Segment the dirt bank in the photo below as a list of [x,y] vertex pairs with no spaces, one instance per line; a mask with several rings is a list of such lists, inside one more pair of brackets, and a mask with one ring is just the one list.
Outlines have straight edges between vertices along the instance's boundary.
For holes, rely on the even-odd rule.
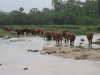
[[42,54],[46,54],[58,56],[65,58],[72,58],[76,60],[89,60],[96,61],[100,61],[100,49],[99,48],[97,49],[90,49],[76,48],[72,48],[58,47],[49,47],[45,48],[42,48],[44,49],[39,52]]

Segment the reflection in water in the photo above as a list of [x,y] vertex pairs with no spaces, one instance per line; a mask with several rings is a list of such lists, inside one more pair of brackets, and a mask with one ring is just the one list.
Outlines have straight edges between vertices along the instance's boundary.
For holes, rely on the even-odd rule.
[[[0,75],[100,75],[100,63],[94,63],[91,61],[83,60],[85,61],[80,60],[76,61],[78,60],[68,59],[60,58],[55,56],[49,55],[41,55],[38,51],[37,53],[31,52],[27,52],[28,49],[35,50],[40,50],[44,47],[54,47],[56,44],[56,42],[52,40],[53,41],[47,41],[42,38],[39,37],[35,38],[37,37],[31,37],[27,38],[11,38],[8,40],[1,40],[0,38],[0,64],[2,64],[2,66],[0,66]],[[74,44],[75,46],[79,45],[79,40],[80,36],[78,36]],[[62,43],[62,46],[69,46],[69,43],[64,43],[64,40]],[[24,41],[9,42],[11,41],[9,40],[20,40],[18,39],[22,40],[26,40]],[[84,43],[87,47],[87,41],[83,41],[85,42],[82,42],[84,47]],[[23,70],[24,68],[28,68],[28,70]],[[91,46],[94,47],[94,45]],[[10,44],[5,44],[8,43]],[[84,37],[83,35],[82,37]]]

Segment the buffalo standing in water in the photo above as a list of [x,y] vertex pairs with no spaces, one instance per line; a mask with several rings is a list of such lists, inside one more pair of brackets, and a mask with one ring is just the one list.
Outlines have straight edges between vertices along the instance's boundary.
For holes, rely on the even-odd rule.
[[40,31],[41,33],[41,35],[43,35],[44,29],[42,27]]
[[58,45],[59,45],[59,41],[61,41],[62,44],[62,38],[63,36],[61,31],[59,31],[55,33],[56,45],[58,41]]
[[[76,39],[76,35],[72,32],[70,35],[70,46],[75,46],[74,45],[74,40]],[[73,42],[73,45],[72,44]]]
[[19,37],[21,33],[22,34],[24,35],[24,31],[22,30],[25,30],[19,27],[18,28],[18,29],[13,30],[18,33],[17,34]]
[[87,36],[88,42],[89,40],[89,45],[93,44],[92,43],[92,41],[94,33],[88,33]]
[[42,29],[38,28],[37,29],[38,36],[40,34],[40,30]]

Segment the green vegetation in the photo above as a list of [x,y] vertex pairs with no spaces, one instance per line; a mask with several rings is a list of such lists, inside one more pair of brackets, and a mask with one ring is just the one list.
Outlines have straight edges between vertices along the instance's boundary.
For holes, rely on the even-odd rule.
[[95,42],[98,44],[100,44],[100,41]]
[[82,37],[81,41],[85,41]]
[[77,48],[85,48],[80,45],[78,46],[75,47]]
[[0,36],[2,36],[6,34],[11,34],[11,32],[2,30],[1,28],[0,30]]
[[[13,26],[15,29],[19,27],[24,28],[22,29],[26,28],[30,28],[31,27],[36,29],[39,28],[45,28],[43,29],[49,31],[62,30],[66,30],[70,33],[72,33],[72,32],[76,34],[77,35],[87,35],[88,32],[92,32],[97,33],[99,32],[100,34],[100,29],[99,31],[100,26],[83,26],[79,25],[81,26],[75,25],[13,25]],[[1,29],[0,30],[0,35],[8,34],[12,34],[11,33],[10,31],[5,31]],[[87,30],[89,28],[92,30]],[[5,26],[7,26],[6,24]],[[9,25],[8,24],[8,26],[9,26]],[[41,35],[41,37],[42,37],[42,36]],[[83,39],[82,38],[82,40],[83,40]]]
[[[49,31],[62,30],[66,30],[70,33],[73,32],[77,35],[85,35],[89,32],[100,32],[100,9],[99,11],[100,7],[100,0],[86,0],[86,2],[77,1],[73,0],[69,0],[68,2],[60,2],[63,0],[52,0],[52,5],[53,9],[45,8],[44,7],[42,11],[37,10],[39,9],[37,8],[31,8],[29,12],[29,13],[22,12],[25,10],[23,9],[25,8],[21,7],[17,10],[14,10],[12,11],[8,14],[2,13],[1,11],[0,16],[0,26],[13,26],[15,29],[19,27],[23,28],[27,28],[31,27],[36,29],[37,28],[45,28],[43,29]],[[3,35],[7,34],[11,34],[11,32],[9,31],[3,31],[1,28],[0,31],[0,38]]]
[[[24,9],[25,8],[21,7],[17,10],[14,10],[9,13],[9,15],[4,13],[0,13],[0,25],[52,25],[50,26],[55,25],[70,25],[68,26],[75,25],[79,25],[75,28],[79,28],[81,26],[100,26],[100,0],[95,0],[97,1],[93,0],[86,0],[86,2],[77,1],[73,0],[69,0],[68,2],[60,2],[63,0],[52,0],[52,3],[53,9],[45,8],[44,7],[42,11],[37,10],[39,9],[37,8],[31,8],[28,14],[24,12],[23,13]],[[76,32],[80,34],[82,33],[83,34],[82,32]],[[85,30],[84,33],[86,33]]]
[[43,35],[39,36],[43,38],[45,36]]

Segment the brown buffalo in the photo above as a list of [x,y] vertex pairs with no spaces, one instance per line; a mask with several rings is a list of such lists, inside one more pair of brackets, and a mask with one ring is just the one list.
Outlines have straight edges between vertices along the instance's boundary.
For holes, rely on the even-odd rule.
[[47,31],[46,34],[46,39],[47,37],[50,41],[52,37],[52,32],[51,31]]
[[12,26],[10,27],[6,27],[6,31],[11,31],[15,28]]
[[37,29],[35,29],[34,34],[36,35],[38,33]]
[[29,33],[32,33],[31,29],[26,28],[22,30],[22,32],[26,32],[26,36],[28,36]]
[[58,40],[58,46],[59,44],[60,39],[62,44],[62,38],[63,36],[61,31],[59,31],[55,33],[55,37],[56,43],[56,45]]
[[8,26],[2,26],[2,29],[6,31],[10,29],[9,28]]
[[35,34],[35,29],[33,28],[31,29],[32,35]]
[[64,32],[63,37],[65,38],[65,42],[66,44],[66,40],[67,38],[68,43],[71,36],[68,32]]
[[44,41],[45,39],[46,34],[47,36],[47,31],[44,31]]
[[89,40],[89,45],[93,44],[92,43],[92,41],[94,33],[88,33],[87,36],[88,42]]
[[44,29],[42,28],[40,29],[41,35],[43,35]]
[[18,29],[13,30],[18,33],[17,34],[19,37],[21,33],[22,34],[24,35],[24,32],[22,28],[18,27]]
[[66,32],[69,32],[65,30],[62,30],[63,37],[64,37]]
[[5,31],[9,31],[9,27],[7,25],[4,29]]
[[40,34],[40,30],[42,29],[38,28],[37,29],[38,36]]
[[35,34],[35,29],[33,28],[29,28],[29,33],[33,34],[31,35]]
[[74,45],[74,40],[76,39],[76,35],[72,32],[70,35],[70,44],[71,46],[73,42]]
[[55,33],[58,31],[52,31],[52,36],[55,41]]
[[52,32],[50,31],[44,31],[44,41],[45,39],[45,35],[47,39],[48,38],[50,41],[52,37]]
[[12,25],[10,28],[11,32],[14,28]]

